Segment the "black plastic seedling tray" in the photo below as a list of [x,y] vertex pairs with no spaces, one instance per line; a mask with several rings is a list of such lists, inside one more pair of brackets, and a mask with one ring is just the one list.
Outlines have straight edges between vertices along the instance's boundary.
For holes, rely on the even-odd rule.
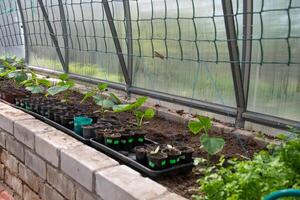
[[[90,138],[91,144],[91,146],[101,151],[115,159],[120,161],[135,169],[141,173],[148,176],[153,178],[163,176],[167,176],[180,174],[185,173],[191,170],[193,166],[193,162],[192,162],[185,164],[179,164],[175,166],[166,169],[160,170],[152,170],[136,161],[135,153],[130,152],[126,151],[116,151],[106,146],[102,143],[98,142],[96,139],[92,138],[91,140]],[[147,139],[146,138],[146,143],[154,143],[154,142]]]
[[62,131],[73,137],[82,142],[85,144],[90,145],[90,140],[83,137],[77,134],[73,131],[51,120],[41,115],[34,112],[30,111],[18,106],[8,103],[4,101],[7,105],[8,104],[13,107],[23,111],[46,123],[56,128],[57,129]]
[[[30,111],[18,106],[9,103],[5,101],[1,100],[3,102],[13,107],[23,111],[48,124],[64,132],[82,142],[102,152],[123,163],[135,169],[141,173],[145,175],[153,178],[157,177],[175,175],[185,173],[190,171],[193,167],[193,163],[181,164],[165,169],[161,170],[152,170],[136,161],[135,154],[131,152],[125,151],[117,151],[110,148],[99,142],[94,139],[87,139],[77,134],[73,131],[37,113]],[[156,143],[148,139],[147,138],[145,143]]]

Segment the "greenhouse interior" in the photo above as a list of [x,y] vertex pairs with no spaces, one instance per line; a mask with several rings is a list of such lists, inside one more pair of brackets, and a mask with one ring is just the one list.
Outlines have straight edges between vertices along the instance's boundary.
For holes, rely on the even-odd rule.
[[0,0],[0,200],[188,200],[253,200],[300,199],[300,0],[106,0]]

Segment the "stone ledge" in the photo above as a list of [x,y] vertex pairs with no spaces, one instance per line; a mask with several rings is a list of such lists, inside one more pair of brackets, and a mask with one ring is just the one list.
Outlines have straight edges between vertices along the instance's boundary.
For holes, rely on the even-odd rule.
[[[0,113],[0,145],[8,155],[4,159],[6,164],[1,164],[4,178],[6,177],[7,181],[11,186],[13,182],[17,182],[15,189],[18,194],[24,198],[47,199],[66,199],[77,200],[84,198],[90,200],[145,199],[158,199],[162,198],[168,193],[166,188],[151,180],[143,177],[137,172],[124,165],[120,165],[117,161],[94,149],[85,145],[64,133],[38,120],[27,114],[0,102],[0,107],[3,108]],[[11,178],[11,173],[5,169],[10,169],[16,177]],[[18,165],[13,168],[14,162]],[[16,157],[10,157],[10,153]],[[52,179],[56,175],[58,179]]]

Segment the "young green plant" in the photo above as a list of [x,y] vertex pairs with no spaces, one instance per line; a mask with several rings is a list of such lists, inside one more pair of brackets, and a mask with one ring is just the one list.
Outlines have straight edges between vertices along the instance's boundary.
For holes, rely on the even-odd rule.
[[198,132],[204,131],[204,135],[203,133],[200,137],[200,142],[202,147],[206,150],[209,155],[214,155],[221,151],[223,149],[225,142],[223,138],[217,137],[212,137],[208,135],[209,131],[212,126],[211,120],[208,117],[198,116],[196,120],[190,120],[188,124],[188,127],[191,132],[196,135],[200,133]]
[[136,101],[130,104],[115,105],[112,110],[116,113],[129,111],[133,113],[135,116],[138,128],[142,128],[142,127],[144,123],[143,123],[145,119],[148,120],[152,119],[155,115],[155,113],[154,109],[150,108],[145,109],[147,110],[142,110],[141,108],[143,104],[147,101],[148,98],[146,97],[140,97],[136,99]]
[[22,82],[21,85],[24,85],[26,90],[31,92],[33,94],[46,93],[47,89],[47,88],[51,87],[52,83],[48,80],[44,79],[38,79],[36,74],[33,72],[31,72],[31,78]]
[[15,57],[1,57],[0,60],[0,77],[10,79],[14,81],[17,85],[17,86],[21,84],[20,83],[28,79],[27,72],[28,74],[29,70],[25,68],[25,64],[23,59],[18,59]]
[[46,96],[50,95],[53,96],[54,96],[60,93],[65,92],[63,101],[67,101],[68,96],[69,94],[68,90],[70,90],[75,85],[74,81],[70,80],[68,74],[61,74],[59,77],[60,81],[55,85],[51,87],[47,90],[47,92]]

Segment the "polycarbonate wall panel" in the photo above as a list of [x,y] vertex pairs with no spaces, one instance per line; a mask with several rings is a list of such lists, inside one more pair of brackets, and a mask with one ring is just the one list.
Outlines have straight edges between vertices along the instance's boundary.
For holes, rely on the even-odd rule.
[[254,13],[253,49],[252,62],[258,64],[252,64],[250,86],[250,90],[248,104],[248,109],[257,112],[295,120],[300,120],[300,114],[299,110],[300,106],[300,60],[299,56],[300,48],[300,8],[294,8],[300,6],[300,2],[294,0],[289,9],[289,1],[282,0],[280,1],[265,1],[264,5],[255,0],[254,8],[257,13]]
[[[118,59],[115,47],[102,2],[97,0],[92,1],[72,0],[67,0],[64,4],[68,36],[70,58],[69,71],[72,73],[98,78],[115,82],[124,82],[119,60]],[[127,55],[127,50],[125,38],[125,31],[124,18],[123,5],[122,1],[110,1],[109,3],[111,8],[114,22],[122,48],[124,54]]]
[[24,57],[24,56],[23,33],[21,27],[22,23],[19,14],[17,3],[15,0],[1,0],[0,3],[0,54],[3,55],[15,55],[20,57]]
[[217,1],[167,0],[139,0],[135,1],[130,1],[133,32],[134,59],[133,70],[133,85],[139,87],[202,100],[233,106],[235,106],[235,98],[229,59],[226,35],[221,0]]

